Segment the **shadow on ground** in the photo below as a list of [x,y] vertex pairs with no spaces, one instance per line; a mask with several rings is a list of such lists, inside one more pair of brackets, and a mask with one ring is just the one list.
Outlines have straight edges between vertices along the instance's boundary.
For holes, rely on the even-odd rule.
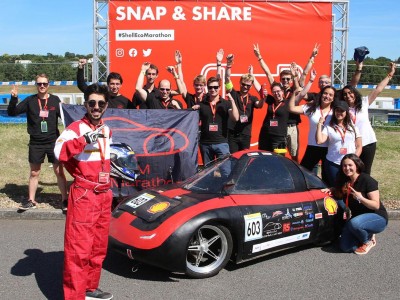
[[44,252],[39,249],[28,249],[23,253],[27,256],[20,259],[11,269],[10,273],[15,276],[29,276],[34,273],[37,284],[44,296],[43,299],[63,299],[62,284],[63,256],[63,251],[51,252]]

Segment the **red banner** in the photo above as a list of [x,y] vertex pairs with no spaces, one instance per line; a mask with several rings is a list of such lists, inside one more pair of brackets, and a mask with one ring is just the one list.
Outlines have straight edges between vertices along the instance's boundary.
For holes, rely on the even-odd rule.
[[[253,44],[258,43],[264,60],[268,65],[275,77],[293,61],[304,67],[316,42],[322,44],[314,66],[319,74],[331,74],[332,4],[312,2],[217,1],[109,1],[109,44],[110,71],[120,72],[125,82],[121,92],[129,98],[133,95],[135,85],[142,63],[147,61],[156,65],[160,72],[157,80],[168,79],[172,82],[172,87],[176,88],[172,75],[166,71],[166,67],[175,64],[174,54],[175,50],[180,50],[183,56],[183,66],[184,79],[189,91],[193,93],[192,82],[196,75],[203,74],[208,77],[216,75],[216,53],[222,47],[226,55],[232,52],[235,56],[235,63],[232,69],[232,81],[237,88],[240,74],[246,73],[250,64],[254,65],[254,73],[260,83],[268,81],[253,52]],[[256,143],[266,107],[256,112],[253,126],[252,143]],[[300,157],[303,153],[306,145],[308,125],[307,120],[302,117]],[[313,88],[317,89],[316,83]]]

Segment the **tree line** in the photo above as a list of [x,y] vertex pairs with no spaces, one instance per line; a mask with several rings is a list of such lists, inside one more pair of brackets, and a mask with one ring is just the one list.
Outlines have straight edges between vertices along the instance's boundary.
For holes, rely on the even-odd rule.
[[[76,65],[79,58],[84,58],[88,59],[93,58],[93,54],[84,55],[67,52],[63,56],[47,53],[47,55],[38,55],[30,54],[14,55],[4,54],[0,56],[0,81],[30,81],[34,80],[35,76],[40,73],[47,73],[51,80],[59,81],[63,80],[70,81],[76,80]],[[367,57],[364,61],[364,65],[363,72],[361,77],[360,84],[377,84],[387,75],[387,67],[391,59],[384,57],[373,58]],[[348,77],[347,82],[350,82],[351,77],[355,70],[355,64],[354,60],[348,60]],[[400,72],[396,71],[395,75],[389,84],[396,85],[400,85]],[[106,61],[106,56],[99,57],[101,61]],[[90,81],[90,63],[88,69],[89,74],[87,74]],[[396,61],[400,66],[400,58]],[[105,81],[105,78],[100,78],[100,81]],[[316,67],[318,73],[318,64]],[[29,61],[32,63],[25,63]]]

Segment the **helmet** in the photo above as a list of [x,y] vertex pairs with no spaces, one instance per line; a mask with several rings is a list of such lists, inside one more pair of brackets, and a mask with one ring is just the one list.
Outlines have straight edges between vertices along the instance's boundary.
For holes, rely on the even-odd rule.
[[123,180],[129,181],[133,182],[138,177],[139,173],[139,168],[137,160],[134,152],[132,148],[128,145],[124,143],[114,143],[110,145],[111,175],[112,177],[119,178]]

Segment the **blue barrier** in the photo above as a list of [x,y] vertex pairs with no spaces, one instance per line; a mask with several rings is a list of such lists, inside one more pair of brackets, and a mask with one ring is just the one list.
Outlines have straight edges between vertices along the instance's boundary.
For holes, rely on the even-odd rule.
[[394,101],[394,108],[396,109],[400,109],[400,98],[395,98]]

